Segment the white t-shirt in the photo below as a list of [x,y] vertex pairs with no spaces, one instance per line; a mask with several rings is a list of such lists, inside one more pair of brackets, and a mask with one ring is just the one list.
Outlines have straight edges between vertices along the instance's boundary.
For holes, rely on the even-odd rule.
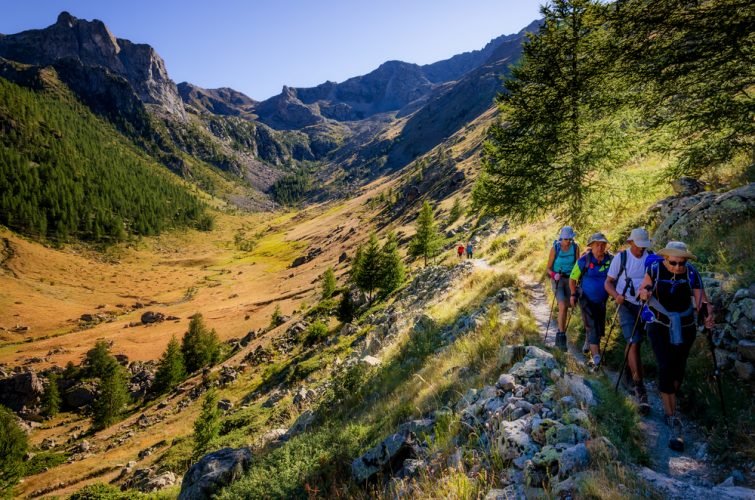
[[[640,258],[635,257],[632,253],[630,249],[626,248],[627,258],[625,270],[616,283],[616,289],[617,293],[622,294],[627,286],[626,278],[629,277],[633,285],[635,294],[639,292],[640,286],[646,273],[645,265],[645,261],[648,255],[646,249]],[[620,251],[613,259],[606,275],[616,280],[621,266],[621,257]],[[639,304],[638,299],[630,293],[631,289],[625,295],[626,300],[635,304]]]

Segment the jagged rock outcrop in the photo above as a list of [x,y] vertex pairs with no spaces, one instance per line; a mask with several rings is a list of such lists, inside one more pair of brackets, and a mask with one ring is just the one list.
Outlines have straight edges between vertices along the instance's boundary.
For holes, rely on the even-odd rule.
[[252,451],[248,448],[225,448],[204,456],[188,470],[184,476],[178,500],[189,500],[208,499],[221,488],[240,478],[243,473],[250,467],[252,459]]
[[1,404],[15,411],[19,411],[25,407],[34,407],[38,405],[44,392],[44,385],[42,380],[34,370],[30,370],[13,374],[6,378],[0,380],[0,404]]
[[67,59],[72,59],[86,66],[101,67],[116,75],[123,77],[132,87],[143,103],[156,105],[173,116],[183,119],[185,115],[184,108],[175,84],[169,78],[163,60],[152,47],[146,44],[136,44],[128,40],[116,38],[102,21],[96,20],[89,21],[76,18],[67,12],[62,12],[58,17],[56,23],[44,29],[30,30],[0,37],[0,57],[28,64],[43,66],[53,65]]
[[725,192],[704,191],[690,196],[676,196],[664,199],[652,208],[661,222],[655,231],[654,238],[658,247],[670,240],[688,241],[697,236],[703,231],[709,228],[727,227],[735,223],[739,224],[746,220],[755,217],[755,183],[751,183],[744,186]]
[[181,98],[185,104],[192,106],[198,111],[217,115],[234,116],[238,116],[252,118],[254,109],[257,101],[236,90],[226,87],[214,89],[205,89],[187,82],[178,83],[177,89]]

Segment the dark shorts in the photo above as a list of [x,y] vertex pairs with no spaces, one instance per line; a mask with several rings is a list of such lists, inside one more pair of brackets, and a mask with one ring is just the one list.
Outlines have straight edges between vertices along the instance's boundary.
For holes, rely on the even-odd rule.
[[569,281],[568,276],[562,274],[560,281],[551,280],[551,286],[557,301],[560,302],[569,302],[571,294],[571,291],[569,287]]
[[673,346],[670,342],[669,328],[659,323],[650,323],[647,328],[648,336],[654,352],[657,364],[659,381],[659,389],[662,393],[673,394],[677,392],[677,387],[681,384],[685,372],[687,359],[695,339],[696,327],[692,325],[682,327],[682,344]]
[[624,338],[629,343],[638,344],[642,342],[645,329],[645,324],[641,319],[637,321],[640,306],[625,300],[618,309],[619,313],[619,318],[620,324]]
[[605,302],[599,303],[591,302],[583,296],[579,300],[580,308],[588,342],[592,345],[599,345],[601,338],[605,335],[606,306]]

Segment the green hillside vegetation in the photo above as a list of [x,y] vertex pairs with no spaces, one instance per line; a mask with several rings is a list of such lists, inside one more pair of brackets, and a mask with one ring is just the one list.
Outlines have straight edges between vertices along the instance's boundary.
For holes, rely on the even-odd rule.
[[73,238],[98,242],[123,240],[129,235],[154,235],[169,228],[193,226],[208,226],[208,216],[202,203],[160,166],[140,153],[109,125],[78,102],[65,90],[35,92],[0,79],[0,122],[2,126],[0,137],[0,223],[24,234],[63,243]]

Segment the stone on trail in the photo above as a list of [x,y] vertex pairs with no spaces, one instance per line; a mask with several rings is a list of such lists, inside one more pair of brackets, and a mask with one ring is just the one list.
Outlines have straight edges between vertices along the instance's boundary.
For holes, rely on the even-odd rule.
[[513,391],[516,385],[515,377],[511,375],[506,373],[500,376],[496,384],[497,387],[506,392]]
[[528,452],[535,446],[529,436],[529,423],[525,418],[513,421],[502,421],[499,426],[498,449],[500,456],[503,460],[512,460]]
[[589,456],[587,448],[584,443],[580,443],[568,448],[562,452],[559,458],[559,475],[563,478],[570,476],[574,472],[584,469],[589,463]]

